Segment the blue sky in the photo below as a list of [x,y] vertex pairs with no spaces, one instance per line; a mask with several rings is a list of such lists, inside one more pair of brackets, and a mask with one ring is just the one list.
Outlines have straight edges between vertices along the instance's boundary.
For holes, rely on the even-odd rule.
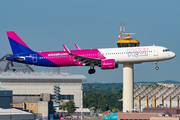
[[[180,18],[179,14],[180,10],[180,1],[176,0],[171,1],[165,0],[154,0],[148,1],[136,0],[132,1],[128,0],[124,1],[118,0],[108,1],[110,0],[67,0],[69,1],[61,0],[53,0],[49,1],[45,0],[37,0],[26,1],[22,0],[12,1],[0,0],[0,38],[1,42],[0,47],[0,57],[8,53],[12,53],[7,37],[6,31],[15,31],[24,41],[29,47],[35,51],[58,51],[63,50],[62,44],[64,44],[70,49],[75,49],[74,43],[78,45],[81,49],[96,48],[106,48],[117,47],[116,43],[118,40],[120,22],[125,23],[126,25],[126,32],[131,32],[136,33],[136,38],[141,42],[141,46],[147,46],[155,44],[155,45],[167,47],[172,51],[176,53],[176,58],[166,61],[158,62],[159,70],[155,71],[155,64],[152,62],[139,64],[134,66],[134,82],[143,81],[153,81],[155,82],[165,80],[174,80],[179,81],[180,61],[179,56],[180,52],[179,48],[180,42],[179,38]],[[81,74],[87,77],[88,82],[123,82],[123,68],[120,64],[118,69],[110,70],[102,70],[96,66],[96,73],[92,75],[87,74],[89,67],[70,67],[60,68],[61,71],[68,72],[72,74]],[[46,70],[48,68],[36,67],[35,70],[40,71]]]

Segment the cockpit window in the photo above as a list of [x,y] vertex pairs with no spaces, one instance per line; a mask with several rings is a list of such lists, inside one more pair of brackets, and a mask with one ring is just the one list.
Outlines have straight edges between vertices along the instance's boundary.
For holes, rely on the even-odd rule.
[[169,49],[164,49],[163,52],[171,51]]

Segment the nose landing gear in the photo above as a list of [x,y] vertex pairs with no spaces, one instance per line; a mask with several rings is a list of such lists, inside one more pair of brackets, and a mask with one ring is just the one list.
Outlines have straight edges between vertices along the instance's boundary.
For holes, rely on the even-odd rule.
[[159,70],[159,67],[157,66],[157,62],[155,62],[155,67],[156,65],[155,69],[158,70]]

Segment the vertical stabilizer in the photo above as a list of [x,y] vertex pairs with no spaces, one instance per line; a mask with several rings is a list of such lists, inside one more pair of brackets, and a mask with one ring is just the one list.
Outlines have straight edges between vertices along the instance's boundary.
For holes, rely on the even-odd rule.
[[21,40],[21,38],[13,31],[8,31],[7,34],[11,47],[13,54],[30,53],[34,52]]

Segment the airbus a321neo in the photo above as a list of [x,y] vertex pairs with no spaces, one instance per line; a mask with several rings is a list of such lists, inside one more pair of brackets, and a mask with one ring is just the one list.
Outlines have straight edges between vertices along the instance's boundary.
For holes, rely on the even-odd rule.
[[6,60],[14,61],[28,64],[42,66],[58,67],[75,66],[90,66],[88,73],[91,74],[95,73],[95,71],[94,67],[97,66],[102,68],[100,69],[113,69],[118,68],[118,64],[133,63],[151,62],[155,62],[156,64],[156,69],[159,69],[156,62],[161,61],[167,60],[171,59],[175,57],[175,53],[164,47],[158,46],[148,46],[132,47],[116,48],[94,49],[88,49],[82,50],[75,44],[77,50],[69,50],[64,44],[63,46],[65,50],[63,51],[38,52],[36,52],[32,50],[22,41],[20,37],[18,37],[16,33],[12,31],[8,31],[7,34],[12,50],[13,54],[6,57]]

